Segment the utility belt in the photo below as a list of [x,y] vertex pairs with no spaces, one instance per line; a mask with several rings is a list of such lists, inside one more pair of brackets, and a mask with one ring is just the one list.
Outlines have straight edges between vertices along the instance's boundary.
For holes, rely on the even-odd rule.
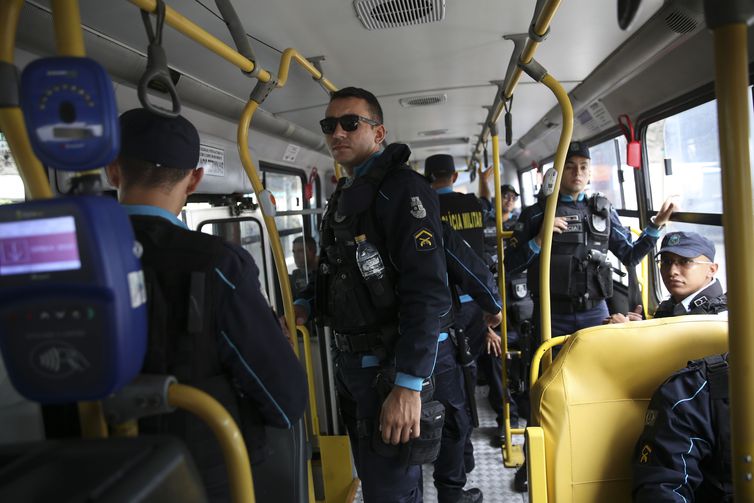
[[601,298],[597,299],[591,299],[586,296],[582,296],[575,299],[562,300],[558,299],[553,299],[551,302],[551,311],[556,314],[572,314],[590,310],[601,304],[605,300]]
[[371,446],[375,453],[386,458],[394,458],[403,465],[421,465],[434,462],[437,458],[440,449],[445,415],[445,408],[439,401],[433,400],[434,384],[432,378],[425,379],[422,386],[421,397],[420,430],[420,436],[404,444],[392,445],[383,441],[379,423],[381,414],[381,407],[394,385],[395,375],[394,368],[389,371],[383,371],[376,377],[375,386],[380,402],[380,410],[377,415],[372,429]]
[[372,352],[377,349],[383,349],[384,347],[381,334],[376,332],[374,333],[347,334],[338,332],[334,332],[334,339],[335,345],[338,351],[346,353],[357,353]]

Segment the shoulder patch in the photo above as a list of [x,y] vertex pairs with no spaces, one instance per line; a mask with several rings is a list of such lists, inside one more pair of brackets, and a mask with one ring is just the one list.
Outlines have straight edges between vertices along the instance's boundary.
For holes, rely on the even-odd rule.
[[427,214],[425,209],[422,203],[420,198],[417,196],[412,196],[410,201],[411,207],[411,214],[414,218],[421,219],[425,218]]
[[657,418],[657,410],[653,409],[648,409],[645,415],[645,425],[648,426],[652,427],[655,423]]
[[639,463],[644,464],[648,463],[650,454],[652,453],[652,449],[650,445],[646,442],[642,447],[641,451],[640,452],[640,456]]
[[513,227],[513,230],[516,231],[520,232],[524,230],[524,223],[522,222],[516,222]]
[[428,229],[423,227],[417,231],[414,235],[415,245],[417,251],[430,251],[436,248],[435,238],[432,232]]

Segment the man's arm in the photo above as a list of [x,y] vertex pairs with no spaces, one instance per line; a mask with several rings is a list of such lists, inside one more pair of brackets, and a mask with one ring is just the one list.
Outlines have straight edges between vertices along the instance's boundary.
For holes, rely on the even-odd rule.
[[463,292],[471,296],[478,305],[487,313],[494,314],[500,312],[502,304],[494,278],[485,263],[459,234],[446,222],[442,222],[445,252],[449,278],[451,283],[460,287]]
[[686,501],[694,501],[694,492],[702,481],[701,463],[712,451],[714,436],[708,391],[708,384],[699,370],[685,369],[675,374],[658,389],[653,396],[646,414],[644,430],[636,445],[633,460],[633,503],[656,503]]
[[621,223],[616,211],[612,207],[610,211],[611,229],[609,240],[609,250],[627,267],[632,267],[638,264],[649,252],[653,251],[662,229],[676,209],[676,204],[669,198],[664,202],[651,224],[646,227],[636,242],[632,243],[630,233]]
[[514,273],[523,271],[528,269],[532,263],[537,260],[540,251],[540,247],[535,238],[538,236],[544,216],[544,212],[539,204],[534,204],[523,211],[514,228],[513,232],[513,236],[510,240],[505,250],[505,269],[507,273]]
[[243,253],[228,245],[233,252],[215,270],[215,287],[219,293],[220,303],[217,313],[217,321],[219,355],[223,364],[238,383],[242,391],[257,407],[267,424],[280,427],[289,427],[302,417],[305,410],[307,395],[306,375],[303,368],[293,352],[274,315],[261,293],[257,267],[250,255]]

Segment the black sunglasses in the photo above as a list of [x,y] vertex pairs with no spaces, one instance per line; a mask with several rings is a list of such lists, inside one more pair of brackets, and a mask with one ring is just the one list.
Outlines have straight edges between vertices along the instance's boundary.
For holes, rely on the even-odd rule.
[[381,124],[379,122],[365,117],[354,114],[349,114],[339,117],[328,117],[320,121],[320,125],[323,133],[328,135],[334,133],[339,122],[342,129],[347,132],[352,132],[356,130],[360,121],[364,122],[372,126],[377,126]]

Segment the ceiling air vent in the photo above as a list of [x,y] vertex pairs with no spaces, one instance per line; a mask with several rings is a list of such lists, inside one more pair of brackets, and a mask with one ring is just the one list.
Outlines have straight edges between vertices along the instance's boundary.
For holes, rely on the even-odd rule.
[[357,15],[363,26],[369,30],[383,29],[415,25],[442,21],[445,16],[445,0],[354,0],[353,5]]
[[437,129],[433,130],[420,131],[416,134],[419,136],[436,136],[444,134],[448,132],[448,129]]
[[675,32],[682,34],[694,31],[697,27],[697,21],[684,13],[679,11],[672,11],[666,16],[665,21],[668,27]]
[[408,97],[399,99],[399,102],[402,107],[413,107],[434,105],[443,103],[447,101],[447,94],[436,94],[434,95],[429,95]]

